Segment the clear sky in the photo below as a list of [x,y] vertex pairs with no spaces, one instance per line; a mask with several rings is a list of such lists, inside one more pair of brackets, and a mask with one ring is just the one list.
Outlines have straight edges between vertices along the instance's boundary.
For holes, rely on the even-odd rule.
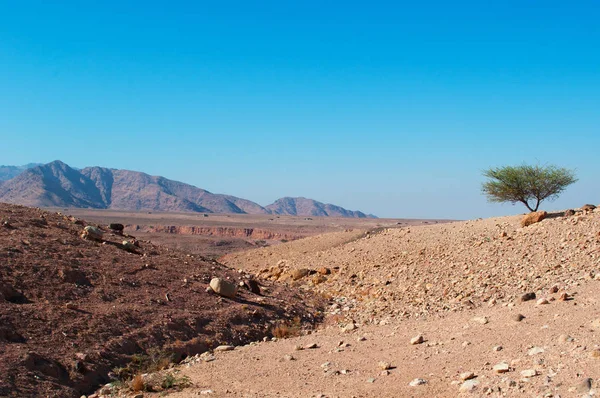
[[137,170],[189,183],[214,192],[236,195],[265,205],[282,196],[303,196],[387,217],[475,218],[524,212],[523,206],[488,204],[480,192],[481,171],[487,167],[530,162],[576,168],[579,180],[555,202],[542,206],[548,210],[600,203],[600,128],[600,3],[596,1],[347,1],[56,1],[0,1],[0,164],[15,165],[59,159],[75,167],[100,166]]

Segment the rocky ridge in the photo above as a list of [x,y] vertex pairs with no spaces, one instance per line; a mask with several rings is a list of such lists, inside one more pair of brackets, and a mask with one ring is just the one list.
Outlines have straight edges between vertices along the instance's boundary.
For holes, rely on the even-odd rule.
[[[0,376],[0,396],[20,396],[76,397],[93,392],[94,387],[118,378],[134,376],[142,363],[151,362],[154,367],[168,367],[183,357],[202,353],[220,345],[239,345],[271,336],[276,325],[285,321],[305,328],[319,320],[323,300],[302,291],[259,279],[248,273],[231,269],[217,262],[153,244],[122,232],[123,224],[97,225],[64,214],[20,206],[0,204]],[[247,287],[236,288],[233,298],[223,297],[206,289],[216,277],[222,286],[242,284]]]

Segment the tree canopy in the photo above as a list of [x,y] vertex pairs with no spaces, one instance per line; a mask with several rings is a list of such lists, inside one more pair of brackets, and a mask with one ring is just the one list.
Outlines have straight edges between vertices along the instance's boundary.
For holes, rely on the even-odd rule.
[[577,181],[574,171],[564,168],[560,168],[552,165],[546,166],[533,166],[524,164],[520,166],[507,166],[487,169],[482,174],[489,179],[482,186],[482,191],[487,197],[490,202],[509,202],[514,204],[518,202],[522,203],[531,211],[537,211],[541,202],[547,199],[554,200],[565,190],[567,186]]

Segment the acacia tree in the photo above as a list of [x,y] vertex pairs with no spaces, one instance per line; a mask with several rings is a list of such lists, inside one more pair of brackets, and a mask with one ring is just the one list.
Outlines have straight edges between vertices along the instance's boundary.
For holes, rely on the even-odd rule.
[[524,165],[518,166],[507,166],[487,169],[482,174],[489,179],[482,186],[482,191],[488,198],[489,202],[510,202],[514,204],[518,202],[522,203],[531,211],[537,211],[541,202],[546,199],[553,200],[569,185],[577,181],[574,171],[564,168],[559,168],[555,166]]

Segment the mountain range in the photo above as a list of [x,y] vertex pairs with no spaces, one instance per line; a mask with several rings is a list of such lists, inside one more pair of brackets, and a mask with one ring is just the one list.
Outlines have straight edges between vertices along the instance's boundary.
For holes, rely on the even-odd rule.
[[66,207],[121,210],[250,214],[269,214],[303,216],[353,217],[357,218],[376,217],[357,211],[351,211],[335,205],[322,203],[311,199],[284,197],[265,207],[248,200],[229,195],[215,194],[197,187],[158,176],[151,176],[141,172],[100,167],[87,167],[83,169],[76,169],[58,160],[47,164],[31,164],[23,166],[0,166],[0,202],[4,202],[39,207]]

